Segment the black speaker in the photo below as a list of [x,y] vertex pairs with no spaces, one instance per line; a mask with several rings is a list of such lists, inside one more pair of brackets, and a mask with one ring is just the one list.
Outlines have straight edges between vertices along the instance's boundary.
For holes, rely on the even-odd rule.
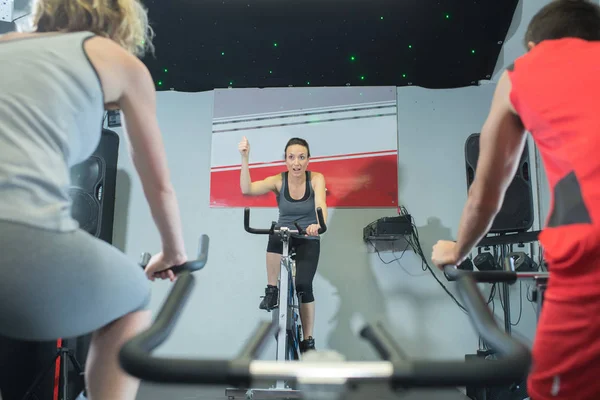
[[72,217],[79,222],[80,228],[86,231],[94,236],[112,244],[114,212],[119,139],[118,133],[107,129],[103,129],[99,145],[93,154],[86,161],[71,167],[71,181],[70,194],[72,201]]
[[[532,227],[534,219],[534,213],[532,187],[530,176],[530,168],[528,143],[526,143],[524,150],[521,157],[517,171],[506,192],[504,200],[500,211],[495,218],[489,233],[514,233],[527,231]],[[465,154],[467,178],[467,189],[470,188],[475,176],[477,162],[479,154],[479,132],[471,135],[467,138],[465,145]]]
[[[120,140],[118,134],[111,130],[103,129],[99,143],[93,154],[85,161],[76,165],[71,168],[71,181],[70,194],[72,201],[72,217],[78,221],[81,229],[112,245],[117,169],[119,144]],[[80,337],[63,339],[63,345],[73,351],[76,360],[85,367],[92,335],[85,335]],[[67,363],[69,379],[69,396],[79,393],[85,389],[72,363]],[[58,388],[63,396],[62,388]]]
[[[62,345],[72,351],[75,358],[81,365],[85,365],[92,335],[85,335],[80,337],[63,339],[62,342],[23,342],[0,337],[0,385],[7,390],[3,395],[9,400],[20,400],[28,389],[32,389],[28,400],[50,400],[54,398],[54,393],[58,393],[60,398],[64,398],[63,388],[56,379],[64,373],[60,363],[49,364],[56,354],[58,345]],[[71,186],[68,190],[72,200],[72,216],[80,223],[80,228],[100,239],[112,244],[119,137],[115,132],[105,129],[94,153],[86,161],[71,167]],[[71,362],[67,362],[68,368],[68,383],[69,399],[73,399],[84,390],[84,384]],[[37,376],[44,376],[38,386],[31,387]]]

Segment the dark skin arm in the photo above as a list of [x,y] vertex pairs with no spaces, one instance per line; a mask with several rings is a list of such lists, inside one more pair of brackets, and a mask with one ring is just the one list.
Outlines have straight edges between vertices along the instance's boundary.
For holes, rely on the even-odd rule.
[[492,102],[489,114],[480,134],[479,155],[474,182],[470,187],[467,201],[464,207],[458,230],[457,242],[440,241],[433,247],[432,260],[435,265],[441,268],[446,265],[457,265],[464,261],[475,245],[485,237],[502,205],[506,191],[516,172],[520,158],[526,142],[526,132],[520,119],[510,101],[511,82],[505,70],[499,81]]

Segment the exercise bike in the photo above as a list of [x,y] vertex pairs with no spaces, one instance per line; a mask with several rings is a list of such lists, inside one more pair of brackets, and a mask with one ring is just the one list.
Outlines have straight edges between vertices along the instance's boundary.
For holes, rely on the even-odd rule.
[[[278,227],[276,222],[272,221],[270,229],[259,229],[250,227],[250,208],[244,208],[244,229],[251,234],[278,235],[282,241],[283,245],[278,282],[279,291],[278,306],[273,310],[272,319],[272,324],[278,326],[276,337],[276,352],[275,357],[276,361],[301,361],[300,343],[302,339],[302,329],[300,315],[300,300],[295,287],[295,260],[291,248],[290,242],[293,235],[305,235],[306,231],[295,222],[296,230],[285,227]],[[240,389],[230,388],[226,389],[226,396],[231,400],[237,397],[257,399],[262,398],[272,398],[276,395],[287,398],[301,398],[301,394],[289,386],[286,381],[278,380],[273,388],[265,389]],[[322,235],[327,229],[320,206],[316,211],[320,227],[318,233]]]
[[[549,273],[540,271],[524,272],[519,272],[515,270],[514,259],[515,252],[504,257],[504,262],[503,269],[487,271],[473,271],[463,270],[456,268],[447,268],[443,271],[448,281],[455,281],[467,275],[476,282],[481,283],[500,283],[504,285],[512,284],[518,281],[527,280],[533,281],[535,288],[532,294],[533,299],[536,303],[536,319],[539,320],[540,315],[542,308],[549,277]],[[510,399],[523,399],[527,397],[524,391],[526,375],[525,375],[501,390],[510,393]],[[469,390],[473,391],[471,398],[475,400],[491,400],[494,398],[488,391],[489,389],[484,387],[476,388],[466,388],[469,395]],[[511,336],[510,321],[510,303],[508,290],[505,290],[504,305],[504,315],[505,333]],[[486,351],[481,354],[487,356],[495,353],[494,351]]]
[[[535,283],[535,288],[533,296],[537,306],[536,317],[539,320],[542,307],[549,277],[549,273],[540,271],[526,272],[519,272],[515,270],[513,257],[510,254],[504,258],[504,269],[500,270],[484,271],[473,271],[463,270],[456,268],[446,268],[444,272],[446,279],[453,282],[463,276],[467,275],[479,283],[497,283],[512,284],[519,280],[531,280]],[[510,334],[510,330],[506,329],[507,333]],[[508,299],[503,300],[508,304]],[[505,305],[506,309],[510,305]]]
[[457,360],[416,360],[404,359],[398,352],[399,346],[380,324],[367,324],[360,331],[360,336],[369,342],[381,357],[382,361],[340,361],[326,359],[284,363],[273,361],[255,359],[265,348],[273,333],[278,331],[280,325],[267,322],[261,323],[243,347],[239,355],[233,359],[191,359],[153,356],[152,352],[169,337],[190,296],[195,280],[194,274],[184,272],[179,276],[150,327],[126,342],[119,352],[119,360],[122,367],[127,373],[145,381],[164,384],[199,385],[231,385],[235,387],[254,387],[273,380],[287,380],[301,387],[303,399],[336,400],[346,400],[372,398],[376,392],[380,397],[382,386],[398,396],[413,388],[433,388],[437,389],[463,387],[468,385],[487,386],[510,384],[528,373],[531,363],[530,351],[526,346],[500,329],[473,278],[468,275],[459,276],[456,283],[459,297],[467,310],[473,327],[479,334],[500,356],[493,362],[477,359],[473,361]]

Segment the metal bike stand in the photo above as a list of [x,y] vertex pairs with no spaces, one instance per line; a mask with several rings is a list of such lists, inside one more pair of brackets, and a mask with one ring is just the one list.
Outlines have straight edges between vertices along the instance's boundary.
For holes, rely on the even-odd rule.
[[[283,244],[283,250],[280,264],[279,285],[279,295],[278,306],[273,312],[273,325],[278,326],[277,334],[276,363],[287,364],[287,366],[302,359],[299,348],[298,326],[296,321],[294,297],[290,298],[290,284],[295,287],[295,263],[290,256],[290,239],[292,234],[307,234],[295,221],[296,231],[283,226],[275,230],[276,222],[272,222],[271,229],[258,229],[250,227],[250,208],[244,208],[244,227],[247,232],[257,234],[279,235]],[[226,388],[226,396],[231,400],[236,398],[255,399],[266,399],[281,398],[286,399],[303,398],[302,391],[290,387],[285,380],[277,380],[274,386],[267,389],[237,388]],[[319,227],[318,234],[325,233],[327,229],[322,210],[319,206],[316,210]],[[297,339],[290,344],[288,333]],[[293,359],[289,359],[290,350],[295,353]],[[293,294],[297,300],[297,293],[293,289]],[[299,309],[297,315],[299,319]]]
[[[381,361],[343,361],[343,355],[336,352],[329,357],[318,357],[321,353],[313,353],[302,362],[281,364],[276,361],[256,360],[258,356],[267,345],[278,326],[268,322],[262,322],[247,339],[238,355],[233,358],[221,359],[160,357],[152,353],[169,338],[193,292],[195,277],[189,271],[179,276],[150,327],[127,341],[119,351],[119,364],[126,373],[146,382],[161,384],[206,385],[240,384],[252,386],[273,380],[287,380],[297,383],[309,399],[335,398],[340,400],[354,398],[369,399],[383,395],[379,389],[383,385],[386,389],[385,397],[402,397],[406,390],[430,388],[435,390],[468,386],[472,384],[479,386],[502,386],[511,384],[520,379],[530,371],[532,363],[531,352],[525,344],[513,338],[500,328],[473,276],[467,275],[457,275],[457,293],[459,299],[464,305],[472,327],[481,338],[498,350],[499,356],[494,362],[480,359],[469,361],[461,359],[445,360],[403,359],[400,346],[381,324],[367,324],[360,329],[359,336],[369,342]],[[456,275],[455,266],[444,266],[445,276]],[[205,266],[203,259],[198,268],[185,267],[192,271]],[[356,393],[361,386],[367,388],[366,392]]]
[[537,319],[539,322],[539,318],[541,313],[543,301],[544,301],[545,291],[547,287],[547,280],[546,278],[543,282],[537,281],[536,282],[536,293],[537,315]]
[[[272,321],[279,326],[276,338],[277,343],[276,352],[276,361],[282,363],[295,361],[287,360],[287,350],[288,342],[287,337],[288,325],[291,321],[288,314],[289,298],[289,276],[293,271],[293,264],[289,252],[290,231],[286,228],[281,228],[281,234],[283,245],[282,260],[280,264],[279,289],[279,294],[278,307],[272,311]],[[266,389],[252,389],[230,388],[226,388],[226,396],[231,400],[238,398],[251,399],[298,399],[303,398],[301,391],[291,388],[286,381],[278,380],[274,386]]]

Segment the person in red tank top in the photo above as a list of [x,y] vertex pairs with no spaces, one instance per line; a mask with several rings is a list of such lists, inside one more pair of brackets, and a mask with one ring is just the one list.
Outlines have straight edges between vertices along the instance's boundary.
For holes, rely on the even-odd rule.
[[487,233],[501,207],[506,190],[514,176],[529,132],[541,154],[551,192],[551,209],[539,237],[550,275],[532,351],[533,364],[526,383],[531,400],[600,400],[600,239],[600,7],[586,0],[554,0],[539,11],[530,22],[525,38],[525,44],[529,51],[504,72],[498,82],[489,114],[480,134],[480,152],[475,175],[460,222],[457,241],[438,241],[433,248],[432,261],[436,266],[457,265],[464,261],[474,247]]

